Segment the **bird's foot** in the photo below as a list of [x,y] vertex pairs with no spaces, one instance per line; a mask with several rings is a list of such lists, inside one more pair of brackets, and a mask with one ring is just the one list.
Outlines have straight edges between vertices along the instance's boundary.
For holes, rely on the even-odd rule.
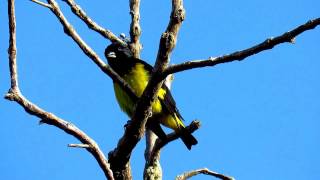
[[129,125],[130,127],[133,121],[131,119],[129,120],[128,120],[126,124],[124,126],[125,129],[129,127]]

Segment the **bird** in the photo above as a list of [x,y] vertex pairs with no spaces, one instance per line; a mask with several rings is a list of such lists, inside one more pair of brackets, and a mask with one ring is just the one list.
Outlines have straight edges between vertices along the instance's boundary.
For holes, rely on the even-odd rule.
[[[166,140],[167,137],[160,125],[161,124],[171,129],[180,134],[180,137],[185,145],[190,151],[192,146],[198,143],[196,139],[191,133],[187,131],[183,122],[183,118],[179,111],[168,87],[163,83],[162,87],[159,90],[155,99],[152,103],[152,116],[147,121],[146,128],[152,131],[162,140]],[[105,50],[105,55],[109,65],[132,89],[137,97],[141,97],[142,94],[147,85],[153,69],[151,65],[141,59],[135,58],[129,48],[116,43],[111,43]],[[116,98],[122,111],[124,111],[131,119],[134,113],[137,98],[131,97],[117,82],[113,81],[114,90]]]

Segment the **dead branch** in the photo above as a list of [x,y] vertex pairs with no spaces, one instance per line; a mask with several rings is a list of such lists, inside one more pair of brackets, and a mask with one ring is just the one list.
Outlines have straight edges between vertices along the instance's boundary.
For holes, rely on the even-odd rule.
[[17,52],[16,43],[16,31],[15,4],[14,0],[9,0],[8,3],[8,7],[9,27],[9,46],[8,50],[9,60],[10,73],[11,83],[11,87],[9,91],[9,92],[16,93],[14,92],[19,92],[18,83],[18,76],[17,71],[16,56]]
[[142,48],[142,47],[139,40],[140,38],[141,33],[140,20],[140,14],[139,10],[140,4],[140,0],[129,0],[130,8],[131,21],[130,28],[130,36],[131,42],[129,46],[132,53],[135,58],[139,58],[140,56],[140,52]]
[[64,32],[74,40],[80,48],[97,66],[114,81],[118,83],[130,96],[135,97],[137,98],[130,86],[115,72],[98,56],[90,46],[85,43],[80,36],[73,27],[68,21],[63,14],[59,7],[58,3],[54,0],[48,0],[49,5],[51,6],[51,10],[55,15],[61,23],[64,29]]
[[86,144],[68,144],[68,147],[81,148],[90,148],[90,145]]
[[218,64],[230,62],[237,60],[240,61],[248,57],[266,50],[272,49],[273,47],[282,43],[287,43],[285,42],[294,43],[296,36],[297,36],[304,32],[308,30],[314,29],[316,26],[320,25],[320,18],[315,18],[317,19],[310,20],[304,24],[299,26],[296,28],[290,31],[286,32],[281,35],[274,38],[269,38],[264,41],[261,43],[247,49],[246,49],[239,51],[234,52],[230,54],[224,55],[217,57],[210,57],[209,59],[203,60],[198,60],[188,61],[184,63],[179,64],[170,66],[166,69],[162,75],[163,77],[161,78],[165,78],[167,75],[191,69],[204,67],[209,66],[214,66]]
[[[169,143],[181,137],[181,134],[174,132],[173,132],[169,134],[168,133],[166,141],[162,141],[162,140],[158,138],[155,143],[149,158],[149,162],[151,163],[156,160],[160,153],[161,148],[162,148]],[[189,126],[186,126],[186,131],[192,133],[199,129],[201,125],[200,126],[200,121],[195,120],[191,122]]]
[[11,81],[11,86],[8,92],[5,96],[5,98],[11,101],[15,101],[24,108],[26,112],[37,117],[41,119],[41,123],[45,123],[56,127],[60,129],[73,136],[83,143],[89,145],[87,149],[94,157],[103,171],[107,179],[113,180],[113,174],[105,157],[105,156],[95,141],[77,127],[71,123],[60,118],[49,112],[45,111],[25,98],[20,92],[18,84],[18,78],[16,52],[16,28],[15,11],[14,0],[8,0],[9,30],[10,37],[9,40],[9,47],[8,51],[9,57],[10,75]]
[[[144,180],[161,180],[162,178],[162,168],[160,162],[160,149],[158,153],[157,154],[156,152],[154,156],[151,155],[154,149],[154,148],[156,141],[159,138],[150,130],[146,130],[145,137],[146,137],[146,141],[145,158],[145,162],[144,175],[143,173]],[[169,75],[164,82],[170,91],[172,83],[173,79],[173,75]]]
[[179,180],[185,180],[190,178],[199,174],[203,174],[212,176],[218,178],[222,180],[235,180],[233,179],[235,178],[231,177],[212,171],[210,171],[210,170],[206,168],[202,168],[202,169],[193,170],[188,172],[183,173],[182,175],[179,175],[174,179]]
[[166,32],[163,33],[161,37],[160,42],[156,63],[153,72],[152,76],[143,94],[136,105],[136,109],[134,115],[130,124],[128,124],[124,134],[119,141],[117,146],[113,151],[109,153],[109,162],[114,173],[120,174],[125,168],[128,163],[132,150],[144,134],[147,118],[151,116],[151,104],[155,98],[157,92],[162,85],[162,81],[158,81],[159,74],[161,74],[166,67],[169,62],[169,58],[172,51],[175,46],[178,32],[184,18],[184,10],[182,0],[172,0],[172,10],[169,23]]
[[52,125],[64,131],[68,134],[72,135],[84,144],[86,144],[90,147],[86,148],[94,157],[103,171],[107,179],[113,180],[113,175],[105,156],[99,147],[97,143],[81,130],[77,127],[71,123],[58,117],[53,114],[42,109],[25,98],[19,91],[17,92],[10,91],[6,94],[5,98],[11,101],[15,101],[16,102],[25,109],[26,112],[41,119],[41,123],[46,123],[44,124]]
[[[113,173],[116,179],[132,179],[129,161],[133,149],[144,134],[146,121],[151,115],[151,105],[165,78],[169,75],[178,72],[195,68],[205,67],[238,60],[240,61],[248,57],[266,50],[270,49],[279,44],[287,42],[294,43],[294,38],[305,31],[312,29],[320,24],[320,18],[312,20],[292,30],[274,38],[270,38],[261,43],[250,48],[225,55],[216,57],[211,57],[207,59],[190,61],[180,64],[167,67],[169,63],[170,56],[176,44],[178,33],[185,16],[185,12],[182,0],[172,0],[172,10],[169,23],[166,30],[161,37],[156,61],[152,75],[148,84],[142,96],[139,100],[135,95],[129,85],[106,64],[100,58],[82,39],[63,14],[55,0],[47,0],[48,4],[42,2],[38,0],[31,0],[31,1],[48,8],[54,13],[63,26],[65,33],[73,39],[82,50],[99,68],[121,86],[128,93],[138,101],[134,115],[130,124],[127,125],[123,136],[119,141],[117,146],[113,151],[109,153],[109,160],[112,171],[110,170],[108,162],[96,143],[82,131],[72,124],[50,113],[43,110],[28,100],[20,93],[17,76],[15,30],[14,4],[14,0],[9,0],[9,13],[10,35],[9,56],[11,87],[5,98],[18,103],[30,114],[39,117],[43,123],[55,126],[61,129],[80,140],[84,144],[69,144],[70,147],[86,148],[96,159],[108,179],[113,179]],[[139,8],[140,4],[140,0],[129,0],[131,19],[130,32],[131,42],[129,46],[135,57],[139,57],[141,46],[139,40],[141,33]],[[73,13],[86,23],[90,29],[92,29],[111,41],[119,43],[126,47],[126,43],[117,37],[110,31],[100,26],[95,22],[76,4],[74,0],[65,0],[70,7]],[[158,139],[153,147],[150,160],[158,161],[161,148],[170,142],[180,137],[176,132],[168,135],[168,140],[162,142]],[[187,179],[198,174],[207,174],[222,179],[229,180],[233,178],[219,174],[205,168],[188,172],[176,177],[179,179]],[[199,125],[192,124],[186,128],[188,131],[192,132],[198,129]]]
[[115,35],[109,30],[102,27],[90,18],[82,8],[73,0],[62,0],[64,1],[69,5],[73,13],[79,17],[82,21],[86,23],[89,28],[97,32],[104,37],[108,39],[112,42],[115,42],[122,45],[123,46],[127,46],[126,42],[123,41]]
[[42,6],[50,9],[52,7],[50,5],[41,1],[35,0],[29,0],[31,1],[38,4]]

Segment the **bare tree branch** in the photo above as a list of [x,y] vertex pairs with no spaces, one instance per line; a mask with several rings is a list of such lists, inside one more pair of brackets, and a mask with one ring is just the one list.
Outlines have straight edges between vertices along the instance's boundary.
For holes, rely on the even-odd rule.
[[[279,44],[286,42],[294,43],[294,38],[305,31],[312,29],[320,24],[320,18],[312,20],[280,36],[274,38],[270,38],[263,42],[247,49],[218,57],[210,57],[209,59],[190,61],[180,64],[167,67],[169,63],[171,53],[175,47],[179,30],[185,17],[185,11],[183,7],[183,0],[172,0],[172,10],[169,23],[166,30],[161,37],[156,61],[151,78],[141,98],[138,98],[128,84],[103,61],[82,39],[65,17],[59,7],[55,0],[47,0],[48,4],[42,2],[38,0],[31,0],[31,1],[48,8],[52,11],[59,20],[63,26],[65,33],[73,39],[82,50],[99,68],[121,86],[131,97],[135,97],[135,102],[138,101],[134,115],[131,122],[127,125],[123,136],[119,141],[117,146],[113,151],[109,153],[109,161],[111,169],[104,155],[94,141],[74,125],[50,113],[43,110],[31,102],[22,95],[19,90],[17,77],[15,27],[14,6],[14,0],[9,0],[9,14],[10,34],[9,59],[11,83],[11,87],[5,98],[18,103],[30,114],[42,118],[41,122],[58,127],[73,136],[80,140],[83,144],[69,144],[69,147],[85,148],[95,157],[108,179],[132,179],[129,160],[133,149],[144,134],[145,130],[145,125],[152,112],[151,105],[165,78],[174,73],[195,68],[205,67],[238,60],[242,60],[257,53],[270,49]],[[129,46],[135,57],[140,57],[141,45],[139,41],[141,35],[139,5],[140,7],[140,0],[129,0],[131,18],[130,33],[131,41]],[[116,42],[124,46],[129,45],[111,32],[111,31],[100,26],[89,17],[74,0],[62,0],[67,2],[73,13],[86,23],[90,29],[95,31],[112,42]],[[160,165],[159,161],[161,148],[170,142],[180,137],[179,133],[170,133],[166,142],[159,139],[153,145],[154,139],[150,135],[150,147],[148,147],[146,152],[148,161],[146,165],[146,170],[153,170],[152,168]],[[226,180],[231,180],[231,178],[204,168],[185,173],[177,177],[177,179],[187,179],[198,174],[205,174]],[[192,122],[187,128],[188,131],[193,132],[201,126],[198,122]],[[149,163],[159,163],[155,166],[151,166],[147,167]]]
[[150,130],[146,130],[146,147],[144,157],[145,155],[145,165],[144,169],[143,178],[145,180],[161,180],[162,178],[162,170],[160,162],[160,153],[158,154],[159,156],[155,157],[153,161],[152,162],[154,163],[150,163],[150,160],[151,154],[154,148],[155,143],[157,139],[157,136]]
[[162,170],[160,162],[160,155],[159,158],[157,158],[153,161],[149,163],[149,161],[146,162],[144,170],[143,179],[146,180],[162,180]]
[[9,27],[9,49],[8,47],[9,63],[10,72],[11,82],[11,87],[9,91],[10,92],[19,92],[18,83],[18,76],[17,71],[16,56],[17,52],[16,43],[16,29],[15,10],[15,4],[14,0],[9,0],[8,3],[8,7]]
[[[152,156],[152,151],[153,153],[155,143],[158,138],[151,130],[146,130],[145,137],[146,137],[146,141],[145,158],[144,178],[144,180],[161,180],[162,178],[162,168],[160,162],[160,152],[155,154],[157,155],[156,156]],[[165,83],[169,90],[171,89],[171,85],[174,78],[172,74],[168,76],[167,77],[164,83]]]
[[25,110],[28,113],[35,116],[40,118],[42,123],[46,123],[47,124],[52,125],[60,129],[73,136],[83,143],[84,144],[86,144],[90,147],[86,148],[91,154],[92,154],[99,164],[104,173],[107,178],[108,179],[113,180],[113,175],[105,156],[95,141],[74,125],[71,123],[60,118],[49,112],[45,111],[28,100],[19,92],[11,92],[9,91],[5,98],[9,100],[14,101],[21,105]]
[[202,168],[202,169],[193,170],[189,172],[186,172],[181,175],[179,175],[174,179],[177,180],[185,180],[190,178],[196,175],[201,174],[209,175],[220,179],[223,180],[234,180],[234,178],[232,177],[227,176],[222,174],[220,174],[216,172],[210,171],[210,170],[206,168]]
[[73,136],[83,143],[89,145],[87,149],[95,158],[103,171],[108,180],[113,180],[113,174],[105,157],[105,156],[95,141],[74,125],[69,122],[62,119],[58,117],[51,113],[45,111],[25,98],[20,92],[18,84],[18,78],[16,52],[16,30],[15,11],[14,0],[9,0],[8,3],[9,28],[10,37],[9,40],[9,48],[8,52],[9,56],[10,76],[11,80],[11,87],[7,94],[6,94],[5,98],[11,101],[14,101],[21,105],[25,110],[28,113],[35,116],[40,118],[42,123],[46,123],[47,124],[52,125],[60,129]]
[[59,7],[59,6],[55,0],[48,0],[48,2],[52,8],[51,9],[51,10],[59,20],[63,26],[64,30],[64,32],[72,38],[77,44],[80,48],[96,65],[114,81],[118,83],[130,96],[137,98],[137,97],[134,92],[128,84],[115,72],[98,56],[90,46],[85,43],[80,36],[73,27],[68,21],[63,14]]
[[64,1],[69,5],[73,13],[86,23],[89,28],[97,32],[104,37],[108,39],[112,42],[117,42],[117,43],[122,45],[123,46],[127,46],[126,42],[123,41],[115,35],[109,30],[102,27],[95,22],[86,14],[84,10],[82,10],[80,6],[73,0],[62,0]]
[[50,9],[52,7],[50,5],[41,1],[37,0],[29,0],[31,1],[42,6]]
[[142,47],[139,40],[140,38],[141,32],[141,28],[139,23],[140,21],[140,14],[139,10],[140,4],[140,0],[129,0],[130,8],[131,21],[130,28],[130,36],[131,42],[129,46],[132,53],[135,58],[139,58],[140,56],[140,52],[142,48]]
[[[151,163],[157,159],[160,154],[160,150],[167,144],[181,137],[181,134],[174,132],[173,132],[169,134],[168,133],[166,141],[162,141],[162,140],[158,138],[155,143],[149,158],[149,162]],[[191,134],[200,128],[201,124],[200,125],[200,121],[195,120],[191,122],[189,126],[186,126],[186,131],[190,132]]]
[[[166,141],[163,141],[157,137],[155,142],[152,147],[149,147],[150,149],[148,153],[145,153],[146,165],[145,163],[144,174],[144,180],[161,180],[162,178],[162,170],[160,162],[160,151],[162,147],[163,147],[170,142],[171,142],[181,137],[181,134],[174,132],[169,134],[168,133]],[[192,133],[197,130],[200,126],[200,122],[198,121],[193,121],[190,125],[186,127],[186,131]]]
[[91,146],[87,144],[68,144],[68,147],[83,148],[90,148]]
[[275,46],[286,42],[293,43],[295,39],[295,37],[308,30],[314,29],[316,26],[320,25],[320,18],[315,18],[317,19],[310,20],[304,24],[299,26],[296,28],[281,35],[274,38],[271,38],[267,39],[261,43],[247,49],[246,49],[229,54],[217,57],[210,57],[209,59],[203,60],[198,60],[190,61],[180,64],[170,66],[166,69],[162,75],[163,77],[161,78],[165,78],[168,75],[174,73],[183,71],[195,68],[199,68],[209,66],[214,66],[218,64],[230,62],[237,60],[240,61],[248,57],[266,50],[272,49]]
[[172,0],[172,10],[169,23],[166,32],[162,34],[161,38],[156,62],[155,67],[153,71],[152,76],[143,94],[137,103],[135,112],[131,122],[127,127],[123,136],[119,141],[117,146],[114,151],[109,153],[109,162],[114,173],[119,174],[124,170],[127,165],[130,158],[131,152],[143,135],[145,130],[145,126],[147,118],[151,116],[151,105],[156,96],[157,91],[161,88],[162,82],[157,80],[159,76],[163,71],[169,62],[169,58],[171,52],[175,46],[178,32],[184,18],[184,10],[182,0]]
[[144,155],[145,157],[146,162],[150,160],[149,159],[153,149],[154,149],[154,146],[157,139],[158,138],[157,135],[150,130],[148,130],[150,129],[146,130],[145,135],[146,133],[145,137],[146,135],[146,147]]

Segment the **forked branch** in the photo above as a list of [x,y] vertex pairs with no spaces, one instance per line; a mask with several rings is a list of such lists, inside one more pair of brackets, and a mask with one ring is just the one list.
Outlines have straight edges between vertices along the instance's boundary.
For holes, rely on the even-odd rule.
[[58,117],[53,114],[42,109],[25,98],[20,92],[18,82],[17,62],[16,55],[16,28],[15,11],[14,0],[9,0],[8,3],[9,27],[9,32],[10,36],[9,41],[9,50],[8,48],[11,85],[11,86],[5,98],[11,101],[14,101],[24,108],[26,112],[37,117],[41,119],[41,123],[45,123],[56,127],[75,137],[84,144],[86,144],[90,147],[85,148],[92,154],[99,164],[105,175],[109,180],[113,180],[113,174],[109,167],[109,165],[103,153],[100,149],[96,142],[87,135],[73,124]]
[[151,114],[151,104],[155,98],[157,92],[161,86],[162,82],[158,83],[157,79],[169,62],[170,53],[173,49],[175,45],[178,31],[184,18],[184,11],[181,0],[172,0],[172,9],[170,21],[166,31],[161,37],[157,59],[153,74],[143,94],[137,103],[135,112],[131,122],[127,127],[123,136],[119,141],[117,146],[115,150],[109,154],[109,161],[111,165],[112,170],[121,174],[121,173],[129,161],[130,156],[133,149],[136,145],[143,135],[145,130],[145,126],[147,119]]
[[153,71],[153,74],[143,94],[137,103],[135,112],[131,122],[127,127],[123,136],[119,141],[117,146],[115,150],[109,153],[109,161],[112,169],[114,173],[121,175],[124,169],[125,169],[130,158],[131,152],[143,135],[145,131],[145,125],[148,118],[151,114],[151,104],[155,98],[157,92],[162,85],[162,81],[158,81],[159,76],[167,66],[169,62],[169,58],[172,51],[175,46],[178,32],[184,18],[184,10],[182,0],[172,0],[172,10],[168,27],[161,37],[156,64]]
[[41,1],[37,0],[30,0],[33,2],[42,6],[50,9],[52,7],[50,5]]
[[[294,29],[274,38],[270,38],[265,41],[250,48],[225,55],[201,60],[190,61],[176,65],[168,66],[171,53],[175,47],[179,30],[184,19],[185,13],[182,0],[172,0],[172,10],[168,27],[161,37],[157,57],[152,76],[142,96],[137,103],[136,110],[131,122],[127,127],[123,136],[119,141],[115,150],[109,154],[112,171],[110,170],[108,162],[96,143],[82,131],[72,124],[50,113],[45,111],[28,100],[20,93],[17,76],[16,51],[16,37],[14,9],[14,0],[9,0],[9,4],[8,8],[9,12],[10,36],[9,57],[11,83],[11,87],[6,98],[19,104],[30,114],[39,117],[43,123],[52,125],[61,129],[80,140],[82,144],[70,144],[71,147],[78,147],[87,149],[96,159],[108,179],[113,179],[113,173],[119,178],[123,172],[130,172],[130,167],[128,163],[133,149],[144,134],[145,126],[148,118],[151,114],[151,105],[165,78],[169,75],[178,72],[195,68],[205,67],[238,60],[242,60],[248,57],[266,50],[271,49],[275,46],[287,42],[294,42],[294,38],[300,34],[306,31],[314,28],[320,24],[320,18],[312,20]],[[55,0],[47,0],[48,4],[37,0],[30,0],[36,3],[48,8],[54,13],[63,26],[65,33],[72,38],[87,56],[105,73],[121,86],[131,96],[137,98],[127,83],[106,64],[102,60],[81,38],[64,16]],[[141,32],[139,21],[140,17],[139,10],[140,0],[129,0],[132,20],[130,27],[130,32],[131,42],[129,46],[136,57],[139,57],[141,46],[139,40]],[[125,46],[127,44],[113,34],[108,30],[103,28],[96,23],[76,4],[74,0],[63,0],[71,7],[72,11],[92,29],[113,42],[119,43]],[[211,175],[220,179],[229,180],[232,178],[204,169],[200,169],[185,173],[177,177],[177,179],[186,179],[190,177],[201,173]],[[156,157],[162,147],[168,143],[180,137],[179,134],[174,133],[169,135],[168,141],[164,142],[158,141],[155,145],[151,156]],[[190,133],[200,127],[198,126],[193,126],[197,128],[190,127]]]
[[55,0],[47,0],[49,5],[51,6],[50,10],[51,10],[61,23],[64,29],[64,32],[72,38],[80,48],[97,66],[114,81],[118,83],[130,96],[135,97],[137,97],[136,96],[130,86],[115,72],[102,60],[88,44],[84,41],[65,17],[60,8],[58,4]]

